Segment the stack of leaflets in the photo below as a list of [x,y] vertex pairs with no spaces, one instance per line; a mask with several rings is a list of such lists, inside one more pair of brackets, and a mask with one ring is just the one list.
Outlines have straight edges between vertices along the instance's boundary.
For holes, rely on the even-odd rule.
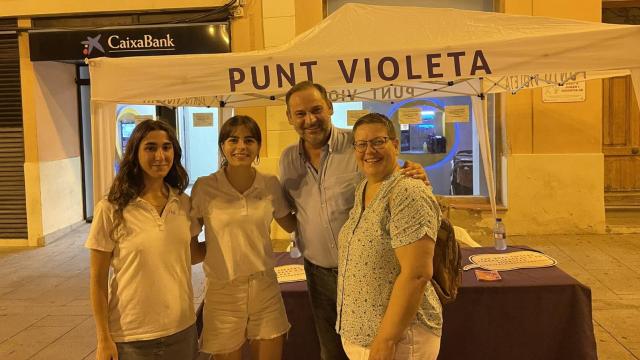
[[304,266],[297,264],[288,265],[276,266],[274,269],[276,273],[277,277],[278,283],[286,283],[291,282],[306,281],[306,276],[304,270]]

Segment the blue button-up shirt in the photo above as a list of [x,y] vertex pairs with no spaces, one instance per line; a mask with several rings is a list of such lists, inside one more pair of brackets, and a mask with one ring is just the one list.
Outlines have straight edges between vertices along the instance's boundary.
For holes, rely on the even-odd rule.
[[357,166],[353,152],[353,136],[350,130],[332,127],[329,140],[323,149],[319,168],[316,170],[306,158],[302,140],[297,144],[287,147],[283,152],[280,159],[280,179],[287,197],[296,210],[299,246],[305,258],[316,265],[335,269],[338,265],[338,236],[341,228],[346,221],[353,206],[355,189],[362,179]]

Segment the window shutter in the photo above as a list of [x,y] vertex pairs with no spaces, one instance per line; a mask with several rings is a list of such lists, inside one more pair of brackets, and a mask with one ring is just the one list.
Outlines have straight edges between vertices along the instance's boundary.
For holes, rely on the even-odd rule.
[[27,229],[26,206],[24,172],[24,144],[19,61],[18,44],[18,37],[15,31],[17,24],[15,19],[0,19],[0,245],[2,239],[27,239]]

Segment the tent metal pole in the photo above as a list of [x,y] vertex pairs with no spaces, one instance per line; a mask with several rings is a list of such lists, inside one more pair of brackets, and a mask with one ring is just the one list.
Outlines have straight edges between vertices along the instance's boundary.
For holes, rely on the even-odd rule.
[[481,91],[480,96],[472,99],[472,102],[480,149],[488,192],[493,218],[497,218],[497,209],[495,196],[496,192],[495,180],[493,170],[493,163],[491,153],[490,140],[489,136],[487,114],[488,116],[487,105],[487,97],[484,91],[485,87],[484,79],[480,78],[479,81],[479,87]]
[[91,120],[93,176],[93,192],[94,206],[105,197],[115,176],[115,171],[114,167],[116,160],[116,140],[115,131],[117,123],[116,118],[116,104],[91,100]]

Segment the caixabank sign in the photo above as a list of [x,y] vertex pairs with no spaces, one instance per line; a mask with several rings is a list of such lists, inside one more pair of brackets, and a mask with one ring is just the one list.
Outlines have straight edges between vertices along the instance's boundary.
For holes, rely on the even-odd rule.
[[35,61],[78,60],[96,57],[116,57],[187,54],[202,54],[230,52],[230,37],[228,23],[201,23],[197,24],[106,28],[91,30],[34,30],[29,32],[30,52],[30,60]]

